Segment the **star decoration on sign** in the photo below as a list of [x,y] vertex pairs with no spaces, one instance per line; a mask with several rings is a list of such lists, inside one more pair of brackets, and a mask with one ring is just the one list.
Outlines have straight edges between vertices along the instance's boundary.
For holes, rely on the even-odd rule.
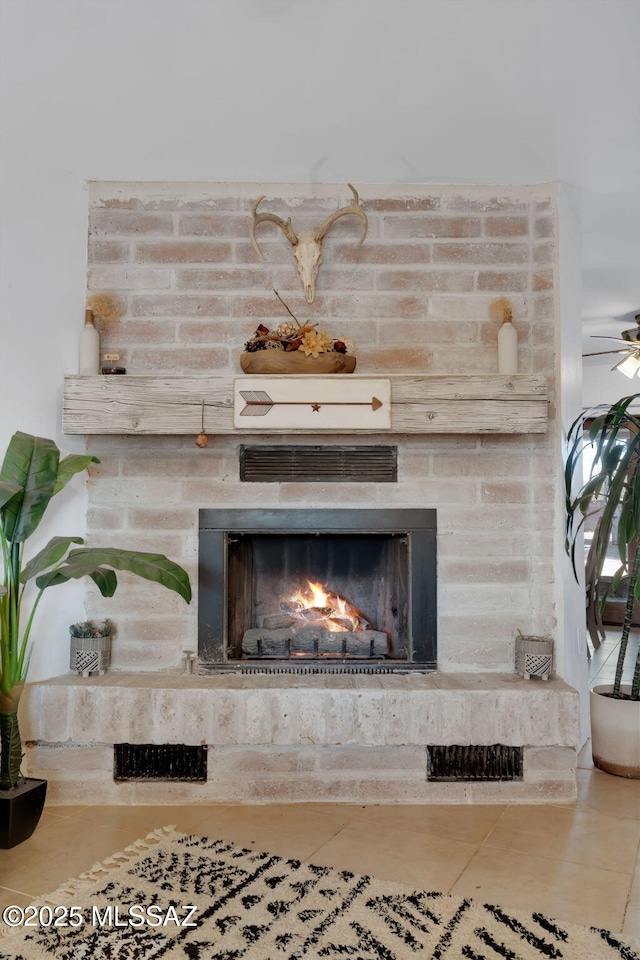
[[313,403],[312,406],[312,411],[315,412],[319,412],[320,408],[320,404],[316,403]]

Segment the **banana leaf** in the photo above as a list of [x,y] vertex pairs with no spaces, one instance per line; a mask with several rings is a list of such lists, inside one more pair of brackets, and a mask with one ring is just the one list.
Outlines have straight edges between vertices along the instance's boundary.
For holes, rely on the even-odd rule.
[[82,537],[54,537],[49,541],[47,545],[24,566],[20,575],[20,582],[25,583],[38,574],[48,569],[63,558],[72,543],[82,544],[84,542]]
[[90,463],[101,463],[97,457],[88,455],[69,455],[59,462],[57,476],[54,491],[54,495],[58,493],[76,474],[86,469]]
[[[95,578],[95,574],[107,567],[128,571],[148,580],[156,582],[178,593],[187,603],[191,601],[192,593],[188,576],[184,569],[161,554],[148,553],[111,548],[82,548],[70,552],[66,562],[50,573],[37,577],[36,584],[40,589],[60,584],[69,580],[89,576]],[[96,580],[97,586],[101,584]]]
[[18,485],[22,492],[10,499],[3,509],[3,535],[9,543],[23,542],[32,534],[37,527],[55,490],[59,459],[59,450],[53,441],[17,432],[13,436],[8,446],[0,474],[0,479]]
[[8,480],[0,479],[0,510],[11,501],[11,499],[21,493],[22,489],[19,485]]

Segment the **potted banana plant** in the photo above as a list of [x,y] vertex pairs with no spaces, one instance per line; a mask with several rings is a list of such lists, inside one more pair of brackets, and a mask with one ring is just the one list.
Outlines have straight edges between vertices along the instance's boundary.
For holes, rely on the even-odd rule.
[[0,584],[0,847],[10,848],[30,836],[38,822],[45,799],[46,781],[29,781],[21,777],[20,768],[23,755],[18,720],[18,704],[28,674],[34,618],[46,589],[86,576],[92,579],[104,597],[113,596],[117,586],[116,570],[128,571],[176,592],[189,604],[191,597],[191,588],[187,571],[163,555],[108,547],[84,547],[81,537],[54,537],[32,557],[26,557],[26,544],[37,528],[51,501],[75,475],[100,460],[91,455],[71,455],[61,458],[59,449],[52,440],[17,432],[10,440],[0,472],[0,542],[2,550],[2,580]]
[[[590,602],[599,602],[603,608],[610,591],[622,590],[626,596],[624,617],[614,682],[595,686],[590,692],[590,704],[593,759],[597,767],[615,775],[638,778],[640,774],[640,648],[633,667],[631,683],[623,683],[623,674],[629,651],[629,638],[633,620],[634,604],[640,597],[640,417],[629,409],[640,402],[640,393],[623,398],[608,407],[598,407],[584,413],[573,422],[568,433],[569,450],[565,470],[566,522],[566,549],[572,560],[574,573],[578,579],[576,549],[582,542],[580,535],[586,519],[597,510],[601,511],[593,536],[589,561],[590,577],[589,592]],[[617,545],[619,564],[609,589],[598,598],[604,563],[615,541]],[[588,447],[593,455],[592,465],[586,477],[583,468],[584,454]]]

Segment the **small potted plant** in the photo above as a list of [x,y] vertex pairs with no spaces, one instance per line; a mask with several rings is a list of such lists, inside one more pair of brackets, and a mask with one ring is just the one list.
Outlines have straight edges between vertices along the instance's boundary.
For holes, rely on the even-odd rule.
[[552,638],[548,636],[525,635],[519,630],[516,639],[516,654],[515,659],[516,671],[526,679],[535,679],[548,680],[551,675],[553,663],[553,652],[554,642]]
[[62,459],[55,442],[17,431],[11,439],[0,471],[0,546],[2,551],[3,573],[0,585],[0,847],[10,848],[30,836],[38,822],[45,800],[46,780],[28,781],[20,775],[22,751],[18,720],[18,705],[28,672],[31,649],[31,632],[36,612],[46,589],[86,576],[91,578],[105,597],[112,596],[117,586],[116,570],[125,570],[177,592],[188,603],[191,599],[191,588],[187,571],[163,555],[108,547],[70,548],[75,544],[84,544],[81,537],[54,537],[29,560],[26,555],[26,543],[37,528],[52,499],[75,475],[99,459],[86,455],[70,455]]
[[[597,407],[576,418],[568,433],[569,450],[565,470],[566,520],[566,550],[572,560],[574,573],[578,580],[576,549],[582,542],[581,533],[585,520],[597,509],[601,511],[594,533],[590,554],[591,582],[588,586],[591,603],[595,595],[594,585],[601,581],[603,566],[615,538],[620,565],[613,578],[610,590],[623,589],[626,594],[624,618],[613,684],[596,685],[590,692],[592,747],[594,763],[601,769],[619,776],[640,778],[640,649],[636,657],[631,684],[622,682],[633,615],[634,601],[640,597],[640,550],[637,545],[640,529],[640,417],[633,414],[629,408],[640,401],[640,393],[623,398],[608,407]],[[591,446],[594,457],[588,476],[583,475],[583,454]],[[603,596],[595,601],[604,606],[609,591],[605,590]],[[587,433],[584,421],[591,422]]]
[[106,618],[102,621],[92,620],[75,623],[69,626],[70,636],[70,669],[74,670],[85,678],[96,672],[101,676],[105,673],[110,663],[112,640],[116,633],[115,623]]

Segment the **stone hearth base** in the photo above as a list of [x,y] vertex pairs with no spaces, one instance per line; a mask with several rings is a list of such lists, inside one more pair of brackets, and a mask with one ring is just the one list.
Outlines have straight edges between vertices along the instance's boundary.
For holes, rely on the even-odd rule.
[[[355,676],[185,676],[166,674],[112,674],[83,680],[72,674],[27,686],[21,707],[23,737],[27,742],[28,774],[49,780],[49,800],[61,803],[105,803],[109,804],[331,802],[383,803],[502,802],[570,802],[576,799],[575,765],[579,738],[578,693],[560,680],[526,681],[515,675],[469,674]],[[113,782],[113,743],[161,743],[208,744],[208,779],[206,783]],[[426,745],[495,744],[524,747],[524,780],[501,782],[428,782]]]

